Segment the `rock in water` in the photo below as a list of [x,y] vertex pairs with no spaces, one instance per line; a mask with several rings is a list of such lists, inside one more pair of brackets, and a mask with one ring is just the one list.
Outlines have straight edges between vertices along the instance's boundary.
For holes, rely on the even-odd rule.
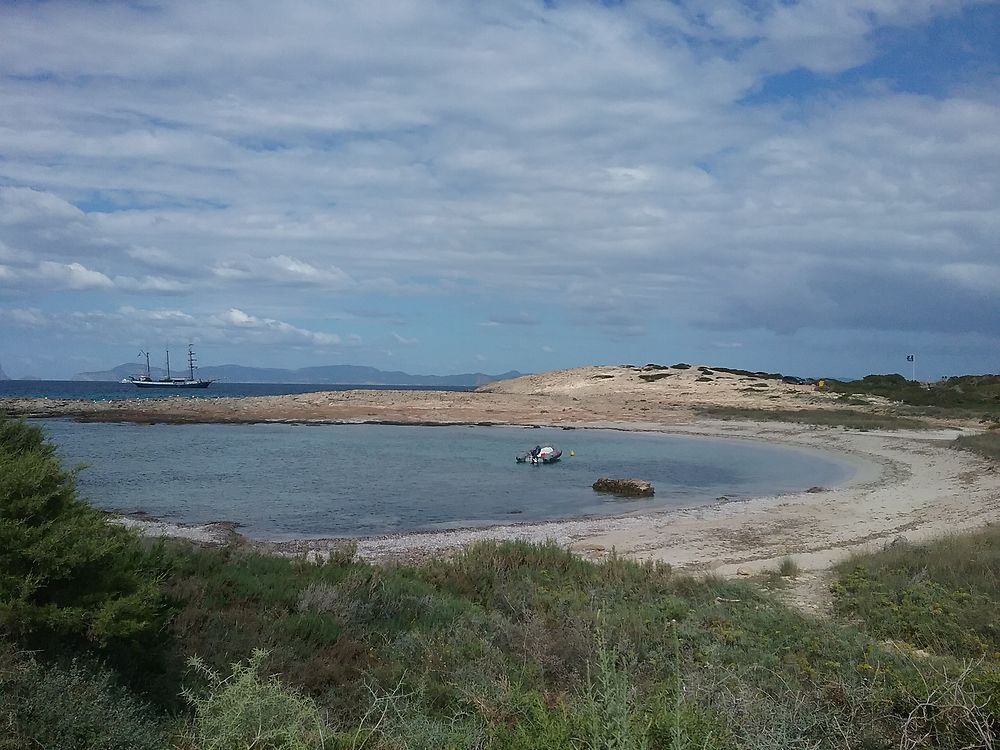
[[630,497],[650,497],[654,495],[654,489],[650,482],[632,478],[622,479],[600,478],[591,485],[595,491],[604,492]]

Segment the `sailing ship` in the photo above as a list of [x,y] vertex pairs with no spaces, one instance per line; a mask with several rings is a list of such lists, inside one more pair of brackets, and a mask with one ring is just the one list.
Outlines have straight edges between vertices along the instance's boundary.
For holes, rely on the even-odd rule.
[[166,378],[153,379],[151,375],[148,352],[142,352],[146,359],[146,370],[144,374],[134,375],[126,378],[121,382],[130,383],[141,388],[206,388],[215,381],[195,378],[195,365],[196,359],[193,349],[193,345],[189,343],[188,352],[188,377],[172,377],[170,371],[169,350],[166,350]]

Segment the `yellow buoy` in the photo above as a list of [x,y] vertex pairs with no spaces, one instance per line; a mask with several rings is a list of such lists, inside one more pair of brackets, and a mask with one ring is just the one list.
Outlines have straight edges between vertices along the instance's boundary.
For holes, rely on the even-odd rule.
[[575,452],[574,451],[570,451],[568,455],[572,457],[575,456]]

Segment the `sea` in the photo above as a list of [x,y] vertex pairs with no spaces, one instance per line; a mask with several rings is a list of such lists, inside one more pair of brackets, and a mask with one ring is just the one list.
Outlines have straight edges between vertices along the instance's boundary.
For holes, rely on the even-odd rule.
[[[81,495],[98,508],[121,513],[141,512],[172,523],[236,522],[247,537],[276,540],[329,537],[358,537],[514,523],[633,514],[666,507],[687,507],[836,485],[850,479],[855,468],[834,454],[737,439],[721,439],[597,429],[460,426],[242,424],[154,425],[83,423],[62,419],[38,420],[68,466],[81,467],[76,478]],[[625,500],[593,491],[591,484],[600,477],[646,479],[655,486],[654,498]],[[551,445],[564,451],[562,461],[547,465],[517,464],[514,456],[538,445]],[[266,387],[252,392],[297,392]]]
[[47,398],[56,400],[77,399],[99,401],[108,401],[128,399],[160,399],[173,397],[192,398],[216,398],[285,395],[327,391],[343,391],[361,388],[372,390],[432,390],[469,391],[472,387],[401,386],[375,385],[234,383],[217,381],[205,389],[143,389],[127,383],[103,381],[0,380],[0,398]]

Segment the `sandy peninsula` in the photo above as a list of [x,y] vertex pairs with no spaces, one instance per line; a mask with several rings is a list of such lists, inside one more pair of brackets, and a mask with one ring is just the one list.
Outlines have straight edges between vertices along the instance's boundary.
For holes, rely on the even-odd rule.
[[[814,579],[852,551],[881,546],[903,536],[912,541],[1000,520],[1000,472],[988,461],[948,445],[959,433],[978,430],[974,423],[942,422],[920,430],[861,430],[772,422],[725,421],[704,414],[711,407],[783,410],[845,408],[845,401],[815,385],[790,383],[765,374],[723,372],[709,367],[599,366],[534,375],[492,384],[473,392],[387,391],[362,390],[254,398],[135,400],[96,403],[40,399],[0,401],[0,412],[37,417],[59,416],[91,421],[248,423],[252,422],[542,425],[665,431],[684,434],[771,441],[810,450],[831,451],[850,460],[856,469],[854,478],[842,486],[798,494],[757,498],[683,510],[662,510],[640,515],[360,539],[357,554],[369,560],[412,559],[449,553],[477,539],[552,539],[589,557],[600,558],[614,552],[637,559],[666,561],[680,569],[732,575],[753,573],[791,555]],[[173,533],[210,540],[229,530],[172,527],[152,521],[127,520],[148,533]],[[271,545],[276,552],[322,555],[340,543],[336,540],[305,540]],[[874,397],[848,407],[867,413],[886,411],[892,404]],[[801,595],[811,598],[806,584]]]

